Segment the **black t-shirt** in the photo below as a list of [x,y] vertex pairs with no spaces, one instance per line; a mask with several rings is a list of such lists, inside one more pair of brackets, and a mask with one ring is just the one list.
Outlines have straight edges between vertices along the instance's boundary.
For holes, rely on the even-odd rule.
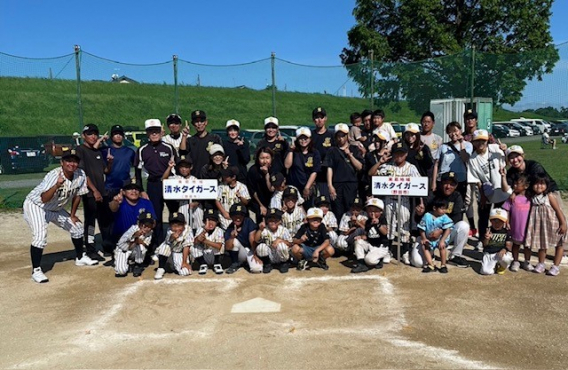
[[432,157],[430,148],[426,145],[421,145],[420,149],[409,148],[407,159],[408,162],[416,166],[422,177],[423,176],[428,176],[428,172],[432,169],[434,162]]
[[257,146],[257,150],[261,148],[266,147],[270,148],[274,152],[274,156],[272,161],[271,170],[275,173],[281,173],[285,174],[285,170],[284,161],[285,157],[288,152],[289,148],[289,143],[285,140],[275,140],[270,142],[265,139],[259,141]]
[[499,252],[506,247],[506,242],[512,242],[512,239],[505,228],[503,228],[500,230],[495,230],[492,226],[490,229],[492,236],[488,243],[484,248],[484,253],[494,254]]
[[387,221],[385,215],[380,215],[378,224],[372,224],[371,218],[368,218],[365,224],[365,230],[367,237],[367,242],[376,247],[384,246],[388,246],[388,240],[387,235],[383,235],[379,229],[379,228],[383,226],[387,226]]
[[506,179],[507,177],[507,183],[512,187],[517,174],[523,173],[530,177],[532,175],[539,173],[543,173],[547,175],[550,179],[550,187],[549,191],[553,192],[558,190],[558,187],[555,181],[549,175],[541,164],[533,160],[525,160],[525,171],[522,172],[515,168],[511,167],[507,170]]
[[325,160],[327,154],[331,148],[335,146],[334,136],[331,130],[327,129],[323,134],[318,134],[315,129],[312,131],[312,135],[311,139],[314,145],[314,148],[318,150],[320,154],[322,162],[322,167],[316,178],[316,182],[327,182],[327,168],[323,164]]
[[[90,181],[100,193],[104,196],[106,195],[104,170],[105,168],[105,163],[102,151],[98,149],[89,148],[83,144],[76,149],[77,154],[81,160],[79,164],[79,168],[83,169]],[[94,197],[90,188],[87,197]]]
[[247,165],[250,160],[250,151],[248,139],[242,138],[243,142],[243,145],[237,145],[234,141],[228,140],[223,140],[223,146],[225,150],[225,155],[229,158],[228,162],[230,166],[237,166],[239,170],[239,173],[237,177],[237,180],[244,183],[246,182],[247,169]]
[[[267,209],[270,205],[270,201],[272,196],[272,192],[268,189],[265,176],[267,176],[260,171],[259,165],[255,164],[249,168],[247,176],[247,184],[251,198],[256,202],[253,195],[256,193],[262,203]],[[270,176],[275,173],[271,167],[270,172]]]
[[[358,182],[357,172],[352,164],[350,159],[342,150],[337,147],[332,147],[329,151],[322,165],[333,169],[332,183]],[[350,144],[349,149],[355,158],[364,165],[364,160],[358,147]]]
[[200,172],[204,165],[208,164],[210,155],[209,150],[210,146],[214,144],[223,144],[221,138],[215,134],[207,133],[204,137],[192,136],[187,139],[186,146],[186,150],[180,150],[180,155],[189,155],[193,163],[191,174],[197,177],[199,176]]
[[325,226],[322,222],[317,230],[311,230],[309,224],[307,223],[302,225],[294,237],[296,239],[300,239],[303,235],[307,235],[308,237],[304,244],[307,246],[316,248],[323,244],[325,240],[329,240],[329,235]]

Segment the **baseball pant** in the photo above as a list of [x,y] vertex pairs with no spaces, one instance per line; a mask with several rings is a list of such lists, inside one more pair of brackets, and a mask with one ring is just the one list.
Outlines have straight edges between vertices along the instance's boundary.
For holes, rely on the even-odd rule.
[[146,247],[138,243],[133,249],[125,252],[119,249],[115,249],[114,258],[115,256],[115,273],[122,275],[127,274],[129,269],[129,261],[133,261],[138,264],[142,264],[146,255],[147,250]]
[[187,268],[183,267],[182,268],[183,260],[183,253],[181,253],[173,252],[172,255],[174,267],[175,271],[181,276],[189,276],[190,272]]
[[455,224],[450,235],[450,242],[448,243],[453,246],[448,248],[450,251],[449,259],[455,256],[463,256],[463,250],[468,240],[470,227],[468,222],[462,220]]
[[400,215],[397,215],[397,211],[398,207],[396,198],[392,197],[386,197],[384,202],[385,206],[385,214],[388,226],[388,240],[394,240],[399,229],[400,233],[400,240],[403,244],[409,242],[410,218],[411,213],[410,208],[409,197],[401,196]]
[[484,253],[481,266],[480,273],[483,275],[490,275],[494,274],[494,270],[497,264],[498,263],[505,268],[509,267],[513,260],[512,254],[510,252],[506,252],[502,257],[497,253],[489,254],[491,253]]
[[377,247],[372,245],[368,242],[361,239],[356,240],[354,245],[355,253],[357,260],[364,259],[365,263],[370,266],[376,266],[380,261],[382,259],[389,255],[389,249],[385,246]]
[[66,210],[62,209],[58,211],[47,211],[30,201],[26,200],[23,205],[24,219],[26,221],[32,232],[32,246],[43,249],[47,244],[47,227],[50,222],[55,224],[59,227],[69,232],[72,239],[79,239],[83,238],[84,229],[82,223],[78,223],[74,224],[71,219],[69,214]]
[[261,273],[263,269],[263,264],[254,259],[254,253],[248,248],[243,246],[239,240],[235,238],[233,244],[233,251],[238,251],[238,259],[240,263],[247,262],[249,266],[250,272],[255,273]]
[[362,228],[357,228],[355,231],[348,235],[339,235],[334,246],[336,250],[347,251],[347,250],[354,245],[355,239],[356,236],[360,236],[365,234],[365,230]]
[[215,256],[221,255],[221,252],[219,250],[211,248],[205,248],[201,245],[195,245],[190,248],[190,253],[192,260],[196,260],[198,258],[203,257],[205,261],[208,265],[213,265],[215,260]]
[[288,261],[290,257],[289,248],[286,244],[282,243],[277,244],[276,248],[273,248],[264,243],[260,243],[256,248],[256,252],[257,256],[261,258],[265,257],[269,257],[271,262],[275,264],[283,263]]

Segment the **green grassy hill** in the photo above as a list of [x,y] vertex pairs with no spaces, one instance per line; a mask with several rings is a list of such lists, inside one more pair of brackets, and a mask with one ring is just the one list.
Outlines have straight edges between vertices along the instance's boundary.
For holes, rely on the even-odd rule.
[[[54,134],[69,135],[79,130],[77,99],[77,86],[76,81],[1,77],[0,82],[0,136],[28,136]],[[167,115],[175,111],[175,91],[172,85],[146,84],[121,84],[108,82],[88,81],[81,84],[84,123],[97,123],[102,131],[114,124],[142,127],[147,118],[158,118],[163,121]],[[195,109],[206,110],[211,128],[223,128],[226,121],[233,118],[239,120],[244,128],[262,128],[263,119],[272,114],[272,94],[270,90],[260,91],[247,89],[179,86],[179,114],[185,119],[189,119],[190,112]],[[311,125],[311,110],[317,106],[323,106],[328,111],[329,123],[348,122],[350,113],[368,108],[369,100],[339,97],[330,95],[287,92],[276,92],[276,113],[282,124]],[[383,107],[389,121],[408,122],[417,122],[421,116],[409,110],[406,103]],[[497,109],[494,120],[504,120],[517,117],[523,114]],[[529,112],[524,117],[531,117]]]

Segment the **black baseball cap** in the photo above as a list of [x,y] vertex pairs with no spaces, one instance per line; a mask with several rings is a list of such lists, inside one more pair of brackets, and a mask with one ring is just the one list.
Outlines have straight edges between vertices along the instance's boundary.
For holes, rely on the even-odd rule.
[[181,166],[191,167],[193,166],[193,162],[191,158],[188,156],[184,156],[182,155],[177,163],[177,167],[183,167]]
[[174,113],[169,115],[166,118],[166,124],[168,125],[174,123],[181,124],[182,122],[182,121],[181,117],[177,114]]
[[323,204],[330,204],[330,200],[327,196],[323,195],[322,195],[318,197],[317,197],[314,203],[315,203],[316,206],[319,206]]
[[210,219],[214,220],[218,222],[219,220],[219,213],[217,210],[210,208],[208,208],[204,210],[204,214],[203,219],[204,221],[208,219]]
[[124,181],[122,189],[124,190],[135,189],[142,191],[142,187],[138,182],[136,178],[131,178],[133,179],[128,179]]
[[363,208],[363,205],[360,198],[358,197],[356,197],[351,205],[352,208],[356,208],[361,209]]
[[83,128],[82,132],[85,133],[95,133],[99,134],[99,129],[97,125],[90,123],[86,125]]
[[61,159],[63,160],[67,160],[72,158],[76,160],[78,162],[80,162],[80,158],[77,154],[76,150],[74,149],[68,148],[64,150],[63,149]]
[[173,212],[169,217],[169,223],[184,223],[186,222],[184,214],[179,212]]
[[154,218],[150,212],[142,212],[144,213],[140,213],[138,217],[138,221],[141,221],[150,220],[154,221]]
[[456,176],[454,172],[446,172],[441,175],[441,182],[450,181],[452,181],[457,184],[458,182]]
[[323,116],[321,117],[326,117],[327,115],[327,114],[324,108],[320,107],[316,107],[312,112],[312,118],[314,119],[319,115]]
[[281,210],[274,208],[270,208],[267,213],[265,217],[266,220],[272,219],[281,220],[282,218],[283,213]]
[[468,109],[464,114],[464,119],[468,119],[470,118],[477,119],[478,117],[477,113],[473,110],[472,109]]
[[204,120],[206,120],[207,119],[206,112],[201,110],[196,110],[191,113],[191,122],[193,123],[199,119]]
[[293,187],[289,186],[283,191],[283,195],[282,197],[283,199],[292,197],[296,199],[299,197],[297,189]]
[[248,215],[248,211],[246,207],[241,203],[235,203],[237,204],[233,204],[230,208],[229,213],[231,216],[236,215],[242,215],[246,216]]
[[110,131],[112,136],[117,133],[121,134],[124,137],[125,134],[124,129],[121,125],[116,125],[112,126]]
[[285,179],[284,175],[280,172],[274,174],[270,177],[270,181],[273,186],[280,186],[285,180]]
[[235,177],[238,175],[239,171],[237,167],[235,166],[229,166],[228,168],[219,170],[222,177]]
[[402,153],[406,153],[408,152],[408,148],[401,142],[397,142],[392,148],[392,152],[393,154],[398,152]]

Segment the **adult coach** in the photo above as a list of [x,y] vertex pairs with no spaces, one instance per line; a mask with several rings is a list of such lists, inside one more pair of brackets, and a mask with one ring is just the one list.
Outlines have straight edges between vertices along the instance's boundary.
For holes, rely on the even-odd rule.
[[[196,110],[191,113],[191,122],[196,130],[196,134],[181,141],[179,149],[179,155],[189,155],[193,163],[191,174],[199,178],[201,169],[209,163],[209,150],[213,144],[218,144],[222,146],[222,140],[218,135],[210,133],[206,130],[208,123],[206,112],[202,110]],[[185,127],[182,133],[187,136],[189,133]]]
[[[49,281],[41,269],[41,262],[43,250],[47,244],[47,227],[50,222],[69,232],[76,252],[75,265],[80,266],[90,266],[98,264],[98,261],[93,261],[83,252],[83,226],[76,214],[82,196],[88,193],[86,174],[78,167],[80,159],[77,155],[75,150],[68,150],[63,152],[61,160],[61,167],[51,170],[44,178],[41,183],[28,194],[23,205],[23,215],[32,232],[32,240],[30,251],[32,266],[32,280],[38,283],[45,283]],[[71,213],[67,212],[65,208],[70,199],[72,202]]]

